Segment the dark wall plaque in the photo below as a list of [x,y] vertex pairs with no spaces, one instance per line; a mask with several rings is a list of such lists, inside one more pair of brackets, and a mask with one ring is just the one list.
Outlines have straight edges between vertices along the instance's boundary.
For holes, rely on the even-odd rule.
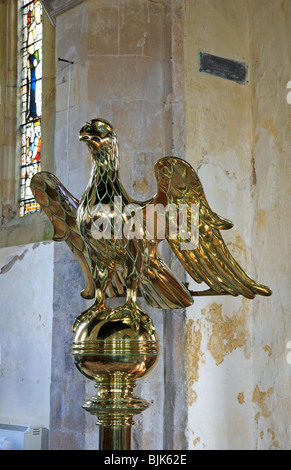
[[247,77],[248,75],[248,67],[245,63],[232,60],[212,55],[204,52],[200,52],[199,71],[236,82],[242,84],[248,83]]

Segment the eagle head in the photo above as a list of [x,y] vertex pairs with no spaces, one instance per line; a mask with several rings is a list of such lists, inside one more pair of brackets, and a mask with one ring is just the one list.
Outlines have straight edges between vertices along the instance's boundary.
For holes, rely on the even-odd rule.
[[117,137],[113,128],[109,122],[103,119],[98,118],[89,121],[80,129],[79,138],[80,141],[85,141],[89,148],[94,159],[99,160],[108,157],[112,160],[112,158],[117,157]]

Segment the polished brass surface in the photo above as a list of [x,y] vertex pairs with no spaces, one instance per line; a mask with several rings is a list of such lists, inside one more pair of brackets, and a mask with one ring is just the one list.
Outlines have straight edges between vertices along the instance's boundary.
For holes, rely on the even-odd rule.
[[99,425],[99,449],[108,450],[131,450],[132,446],[132,426],[105,426]]
[[[130,446],[131,427],[134,416],[148,407],[148,403],[134,394],[134,388],[137,380],[150,373],[156,365],[159,354],[159,340],[151,319],[137,306],[137,299],[141,294],[149,306],[166,309],[184,308],[192,305],[194,296],[209,295],[242,295],[250,299],[257,295],[271,295],[271,290],[250,278],[231,255],[220,232],[232,228],[232,223],[213,212],[207,202],[200,180],[191,166],[184,160],[172,157],[165,157],[157,161],[154,168],[157,185],[156,196],[146,201],[136,201],[129,196],[121,183],[119,171],[118,140],[113,127],[104,119],[95,119],[86,123],[80,131],[80,140],[87,144],[92,158],[92,171],[89,183],[81,199],[77,200],[62,184],[57,177],[47,172],[41,172],[32,177],[31,188],[36,199],[53,224],[55,241],[66,241],[79,263],[85,279],[85,287],[81,294],[85,299],[94,299],[93,305],[77,317],[73,325],[74,336],[72,352],[76,366],[85,376],[96,381],[97,394],[84,404],[84,408],[98,417],[101,432],[100,447]],[[187,284],[182,284],[160,257],[158,245],[164,237],[167,241],[184,268],[197,283],[206,283],[210,289],[202,291],[190,291]],[[181,206],[186,207],[186,232],[189,236],[187,246],[181,232],[179,210]],[[125,297],[124,306],[112,309],[106,305],[106,297]],[[199,220],[197,240],[192,235],[192,207],[197,209]],[[149,208],[154,212],[157,207],[160,211],[151,220],[150,233],[147,227]],[[132,207],[140,218],[132,219]],[[165,237],[159,231],[164,222]],[[103,219],[102,232],[98,222]]]
[[128,304],[114,309],[105,308],[101,310],[98,305],[91,307],[81,323],[77,326],[73,341],[72,349],[76,366],[84,375],[101,383],[108,382],[114,375],[114,380],[125,380],[124,377],[131,377],[130,381],[142,378],[152,370],[156,363],[159,352],[159,341],[157,333],[151,319],[135,304]]
[[131,449],[131,427],[134,423],[134,417],[149,407],[149,402],[135,395],[134,390],[137,380],[146,376],[154,369],[158,361],[160,349],[158,336],[151,319],[136,304],[128,302],[124,305],[115,309],[101,308],[97,304],[90,308],[77,325],[73,341],[72,352],[75,364],[79,371],[87,377],[96,381],[97,387],[96,395],[84,403],[83,408],[99,418],[96,423],[100,425],[99,434],[99,448],[105,450],[124,449]]
[[[162,260],[158,251],[158,245],[161,240],[156,236],[157,226],[153,231],[154,236],[150,240],[145,236],[144,222],[138,239],[135,233],[132,239],[127,239],[123,233],[121,238],[97,239],[94,233],[94,225],[98,215],[94,209],[101,203],[108,206],[109,210],[107,215],[108,223],[111,229],[115,228],[115,220],[120,220],[124,226],[131,217],[123,210],[131,204],[140,207],[144,219],[148,206],[186,205],[188,213],[195,204],[199,210],[199,243],[195,249],[189,250],[182,249],[182,241],[179,237],[171,238],[166,232],[165,237],[184,268],[197,283],[205,282],[210,288],[205,295],[241,295],[252,299],[256,294],[271,295],[270,289],[257,283],[249,277],[232,256],[224,242],[220,231],[230,229],[232,223],[213,212],[207,202],[200,180],[191,166],[185,161],[179,158],[167,157],[160,159],[155,165],[155,173],[158,189],[156,195],[148,201],[141,202],[130,198],[121,183],[119,172],[119,162],[117,137],[111,125],[106,120],[96,119],[85,124],[80,131],[80,140],[86,142],[92,157],[92,171],[90,181],[80,201],[73,197],[55,176],[47,172],[42,172],[34,176],[31,183],[32,192],[46,214],[54,225],[54,240],[67,242],[77,259],[83,272],[86,285],[81,295],[86,298],[96,298],[100,305],[104,305],[106,296],[124,295],[135,300],[139,291],[150,306],[158,308],[182,308],[190,306],[194,297],[202,292],[189,291],[176,277]],[[121,208],[117,210],[113,200],[118,195],[121,199]],[[168,216],[168,224],[178,226],[178,220]]]

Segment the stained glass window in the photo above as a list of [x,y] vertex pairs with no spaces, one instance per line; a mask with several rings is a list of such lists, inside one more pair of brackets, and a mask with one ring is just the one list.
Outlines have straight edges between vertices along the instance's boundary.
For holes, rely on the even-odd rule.
[[41,159],[41,126],[42,104],[42,8],[40,0],[23,0],[21,9],[22,21],[22,56],[21,111],[21,173],[20,196],[20,217],[39,210],[39,206],[33,197],[30,188],[30,181],[33,175],[40,171]]

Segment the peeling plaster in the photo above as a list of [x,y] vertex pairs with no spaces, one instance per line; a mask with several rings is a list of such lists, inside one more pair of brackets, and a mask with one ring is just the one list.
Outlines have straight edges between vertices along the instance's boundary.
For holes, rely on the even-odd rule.
[[[193,386],[199,382],[199,371],[200,365],[206,363],[206,351],[202,350],[206,347],[215,362],[217,367],[222,364],[226,356],[230,354],[236,349],[241,348],[245,355],[246,359],[249,359],[247,344],[249,337],[249,331],[247,327],[247,321],[249,314],[249,308],[247,304],[243,302],[239,313],[233,313],[229,315],[223,314],[222,309],[222,305],[214,302],[209,305],[207,309],[201,309],[201,318],[196,320],[188,319],[186,326],[186,349],[187,373],[188,395],[188,407],[192,406],[198,399],[198,395]],[[244,392],[240,392],[237,397],[239,404],[245,403],[245,399]],[[205,343],[203,337],[208,339]]]
[[[188,373],[197,394],[196,400],[189,412],[189,432],[201,437],[201,442],[193,442],[194,436],[189,440],[192,446],[220,449],[290,448],[290,362],[284,357],[290,334],[290,277],[289,273],[290,233],[290,162],[288,151],[290,147],[290,132],[288,126],[290,107],[286,101],[286,85],[289,80],[288,57],[290,46],[286,40],[286,31],[291,30],[289,2],[279,0],[254,2],[205,0],[185,0],[185,25],[184,48],[185,82],[185,158],[198,172],[211,208],[234,223],[234,229],[222,234],[233,256],[253,278],[273,288],[273,296],[267,299],[257,296],[252,301],[222,297],[209,299],[202,298],[195,300],[194,306],[187,309],[187,318],[193,318],[203,335],[199,350],[205,358],[205,366],[201,364],[195,351],[197,369]],[[214,53],[222,57],[243,58],[250,66],[250,83],[243,87],[199,73],[197,66],[199,51]],[[193,328],[188,321],[189,335]],[[277,426],[271,427],[271,420]]]
[[195,382],[197,382],[199,378],[199,362],[203,360],[203,353],[201,352],[201,348],[202,334],[200,330],[196,328],[193,320],[189,319],[186,326],[186,359],[188,391],[188,405],[190,406],[196,401],[197,397],[197,393],[192,388]]
[[236,234],[234,238],[234,241],[228,240],[227,245],[232,254],[232,256],[240,262],[245,264],[246,262],[246,257],[247,253],[246,244],[244,240],[240,235],[241,234]]
[[200,437],[197,437],[197,438],[193,440],[193,442],[194,448],[200,441]]
[[17,261],[19,261],[23,260],[24,257],[28,250],[27,249],[20,255],[16,255],[7,263],[1,268],[0,275],[3,274],[7,273],[13,266]]
[[254,390],[252,398],[253,403],[256,403],[260,411],[257,413],[255,418],[258,423],[259,416],[267,417],[265,418],[270,417],[271,413],[266,403],[266,401],[273,393],[273,387],[270,387],[267,391],[267,392],[260,391],[260,390],[257,384]]
[[244,392],[240,392],[239,394],[238,392],[238,400],[239,404],[241,404],[245,403]]
[[272,354],[272,352],[270,346],[266,344],[263,349],[268,353],[268,356],[271,356]]
[[225,356],[229,354],[237,348],[245,348],[249,333],[246,324],[247,312],[247,308],[242,308],[240,314],[233,313],[231,316],[227,315],[223,316],[222,311],[222,305],[215,303],[210,304],[206,315],[206,319],[212,326],[212,332],[208,342],[207,347],[215,361],[217,366],[224,361]]
[[278,440],[275,439],[275,434],[269,427],[268,429],[268,433],[272,434],[271,435],[272,441],[272,445],[277,448],[280,448],[278,441]]

